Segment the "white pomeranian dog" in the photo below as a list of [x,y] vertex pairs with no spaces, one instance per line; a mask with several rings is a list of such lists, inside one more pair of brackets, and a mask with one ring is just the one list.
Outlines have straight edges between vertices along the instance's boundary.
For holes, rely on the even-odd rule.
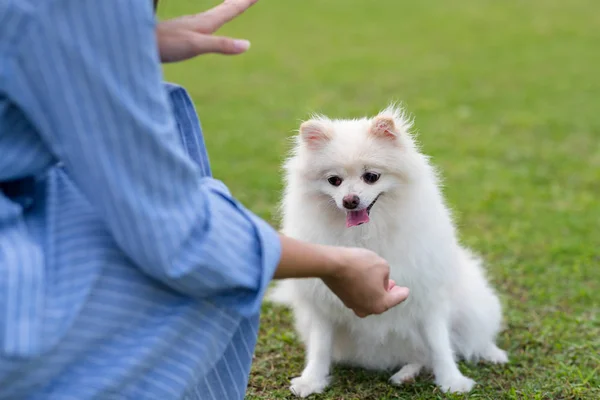
[[295,327],[306,348],[306,366],[301,375],[291,381],[291,391],[300,398],[322,392],[329,384],[331,363],[381,370],[400,369],[390,377],[391,383],[399,385],[416,377],[424,368],[432,371],[437,385],[445,392],[469,392],[476,382],[460,373],[456,363],[457,359],[503,363],[508,361],[507,354],[494,343],[501,329],[502,313],[500,301],[488,283],[479,258],[459,243],[450,212],[443,199],[436,172],[409,132],[411,124],[401,109],[391,106],[373,118],[339,120],[317,117],[302,123],[294,150],[285,165],[286,185],[282,206],[284,234],[297,239],[320,244],[368,248],[390,262],[390,279],[411,290],[406,301],[382,314],[359,318],[339,300],[320,279],[290,279],[278,282],[268,297],[271,301],[291,307],[295,317]]

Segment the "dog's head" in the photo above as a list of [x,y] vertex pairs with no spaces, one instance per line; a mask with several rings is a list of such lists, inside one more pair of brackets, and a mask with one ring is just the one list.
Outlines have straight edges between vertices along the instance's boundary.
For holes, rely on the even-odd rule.
[[325,117],[315,117],[303,123],[300,127],[295,151],[294,170],[300,175],[308,190],[324,201],[335,203],[338,212],[346,213],[346,227],[352,227],[369,222],[372,209],[377,207],[377,201],[387,195],[396,194],[406,188],[420,173],[425,162],[409,132],[411,123],[397,107],[390,107],[374,117],[352,120],[332,120]]

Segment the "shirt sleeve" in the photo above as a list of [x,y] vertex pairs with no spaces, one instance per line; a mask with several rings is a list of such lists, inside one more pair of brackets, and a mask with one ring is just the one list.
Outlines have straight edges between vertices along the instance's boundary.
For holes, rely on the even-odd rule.
[[200,168],[187,157],[178,140],[175,123],[162,82],[162,75],[155,38],[155,23],[150,0],[53,0],[45,3],[45,9],[36,12],[14,55],[12,95],[39,131],[40,135],[105,222],[116,243],[139,268],[174,289],[192,297],[210,298],[231,305],[247,316],[256,312],[280,257],[280,241],[274,229],[246,209],[232,197],[222,183],[202,176]]

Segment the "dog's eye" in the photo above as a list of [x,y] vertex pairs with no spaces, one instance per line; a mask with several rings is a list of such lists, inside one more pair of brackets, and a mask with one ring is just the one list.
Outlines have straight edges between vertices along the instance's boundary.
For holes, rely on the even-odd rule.
[[363,175],[363,179],[366,183],[371,184],[375,183],[379,179],[380,175],[376,173],[375,173],[368,172]]
[[343,180],[339,177],[337,176],[333,176],[328,178],[328,181],[331,185],[336,186],[336,187],[341,185],[342,181]]

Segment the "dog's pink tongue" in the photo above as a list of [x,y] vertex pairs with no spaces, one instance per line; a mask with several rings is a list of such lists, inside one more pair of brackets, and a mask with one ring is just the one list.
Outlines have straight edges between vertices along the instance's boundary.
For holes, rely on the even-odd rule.
[[369,217],[368,213],[366,209],[362,209],[364,210],[356,211],[351,211],[347,212],[346,226],[349,228],[350,227],[361,225],[361,224],[369,222]]

